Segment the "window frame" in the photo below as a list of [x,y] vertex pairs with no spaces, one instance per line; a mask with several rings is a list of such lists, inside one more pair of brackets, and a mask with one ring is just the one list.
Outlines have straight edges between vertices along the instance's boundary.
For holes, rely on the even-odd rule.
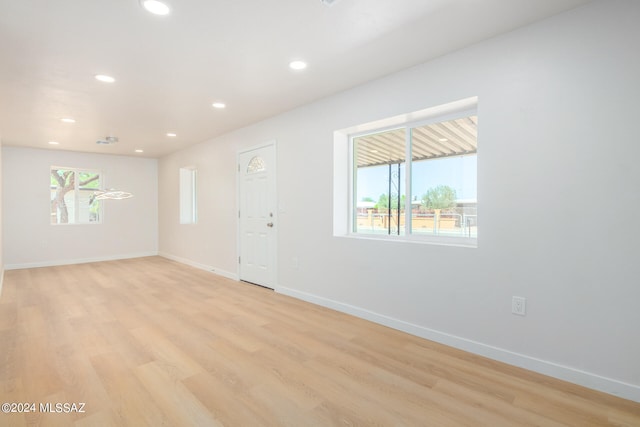
[[[348,158],[347,163],[349,168],[348,197],[348,219],[346,236],[361,239],[395,241],[469,247],[475,248],[478,244],[478,237],[451,236],[414,234],[412,230],[412,212],[411,207],[412,195],[412,148],[411,144],[412,136],[412,129],[437,123],[478,115],[477,97],[424,110],[402,116],[404,119],[392,118],[388,119],[392,124],[376,126],[380,121],[366,124],[356,127],[353,132],[344,132],[348,145]],[[354,146],[354,140],[364,136],[391,131],[404,128],[405,138],[404,185],[405,194],[404,215],[404,234],[377,234],[362,232],[356,232],[357,211],[356,207],[357,189],[357,170]],[[451,106],[461,102],[466,105],[456,108]],[[478,149],[476,149],[475,157],[479,158]],[[438,112],[441,108],[449,111]]]
[[[73,209],[74,215],[74,221],[65,223],[55,222],[56,223],[51,222],[51,205],[50,208],[50,217],[49,224],[53,226],[87,225],[99,225],[103,224],[104,214],[104,204],[100,200],[98,206],[99,212],[97,221],[89,221],[83,222],[79,221],[80,215],[80,199],[76,195],[80,190],[80,186],[79,173],[86,173],[97,174],[99,177],[100,186],[94,190],[97,191],[102,191],[104,188],[104,175],[102,169],[83,168],[59,166],[52,165],[49,169],[49,177],[51,180],[51,171],[56,170],[72,171],[76,176],[74,179],[74,205]],[[50,205],[52,201],[50,198]]]
[[[190,225],[197,224],[198,217],[197,212],[197,168],[194,166],[179,167],[179,224],[184,225]],[[189,180],[183,180],[183,172],[188,173]],[[186,187],[188,191],[188,194],[182,194]]]

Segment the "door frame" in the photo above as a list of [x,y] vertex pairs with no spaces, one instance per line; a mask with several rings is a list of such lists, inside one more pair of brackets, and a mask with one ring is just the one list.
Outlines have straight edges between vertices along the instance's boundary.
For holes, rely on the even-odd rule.
[[[237,223],[236,232],[237,248],[236,257],[239,261],[237,264],[237,276],[239,281],[243,281],[241,276],[240,259],[242,241],[241,236],[241,229],[240,206],[242,194],[241,193],[241,181],[240,158],[241,155],[261,148],[272,147],[273,151],[273,168],[269,168],[273,175],[274,185],[274,220],[276,224],[273,237],[274,253],[272,256],[273,262],[273,281],[271,289],[275,290],[278,283],[278,244],[279,210],[278,201],[277,168],[277,152],[277,141],[274,139],[259,144],[238,149],[236,153],[236,204],[235,208],[237,215]],[[257,284],[257,285],[269,288],[268,286]]]

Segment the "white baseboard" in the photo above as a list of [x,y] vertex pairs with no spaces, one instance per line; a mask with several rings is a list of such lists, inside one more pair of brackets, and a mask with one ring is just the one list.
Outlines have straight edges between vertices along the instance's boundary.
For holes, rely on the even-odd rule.
[[32,268],[49,267],[54,266],[79,264],[95,262],[110,261],[145,257],[152,256],[157,256],[158,252],[142,252],[144,253],[125,254],[88,258],[75,259],[55,260],[50,260],[46,261],[16,264],[9,264],[5,265],[5,270],[10,270]]
[[559,364],[503,349],[421,326],[410,323],[337,301],[285,287],[277,287],[275,291],[289,296],[352,315],[433,341],[519,367],[623,398],[640,402],[640,386],[620,381]]
[[238,281],[238,274],[234,273],[208,265],[200,263],[184,258],[163,252],[159,252],[158,255],[165,258],[187,265],[200,269],[211,272],[218,275],[234,280]]

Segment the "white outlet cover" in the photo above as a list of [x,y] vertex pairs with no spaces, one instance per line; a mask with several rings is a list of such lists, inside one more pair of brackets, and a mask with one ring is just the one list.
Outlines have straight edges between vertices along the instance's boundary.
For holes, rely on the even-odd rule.
[[525,316],[526,314],[526,298],[517,296],[513,296],[512,299],[512,313],[518,315]]

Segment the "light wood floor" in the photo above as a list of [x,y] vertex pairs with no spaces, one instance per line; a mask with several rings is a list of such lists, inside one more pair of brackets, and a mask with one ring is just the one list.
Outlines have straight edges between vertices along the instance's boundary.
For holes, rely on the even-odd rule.
[[[36,403],[36,412],[0,414],[0,426],[298,426],[640,426],[640,405],[465,353],[340,313],[293,299],[256,286],[240,283],[158,257],[36,269],[6,271],[0,306],[0,402]],[[84,413],[40,413],[40,403],[85,403]]]

